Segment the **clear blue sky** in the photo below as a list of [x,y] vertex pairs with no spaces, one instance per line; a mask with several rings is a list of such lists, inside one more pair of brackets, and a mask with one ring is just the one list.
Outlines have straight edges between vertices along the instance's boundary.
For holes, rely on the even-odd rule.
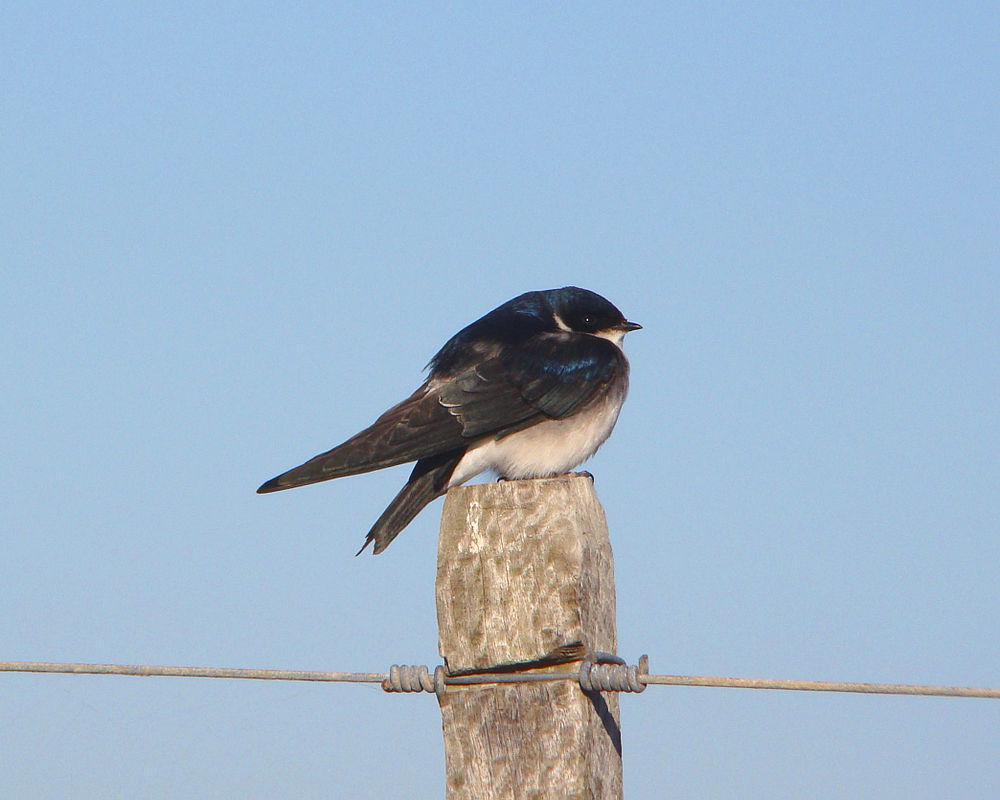
[[[633,391],[613,438],[590,464],[611,524],[617,562],[620,649],[631,660],[648,651],[656,672],[983,685],[1000,685],[1000,389],[997,5],[988,3],[587,5],[585,9],[299,4],[6,4],[0,33],[3,446],[0,660],[98,661],[382,671],[394,662],[438,664],[433,591],[438,502],[377,559],[352,555],[406,474],[405,468],[265,497],[253,494],[259,482],[346,438],[416,386],[428,357],[458,328],[522,290],[576,284],[602,292],[647,328],[629,338]],[[396,698],[369,687],[0,675],[0,796],[43,798],[442,797],[440,715],[431,696]],[[986,798],[1000,795],[1000,704],[991,702],[656,688],[622,701],[628,798]]]

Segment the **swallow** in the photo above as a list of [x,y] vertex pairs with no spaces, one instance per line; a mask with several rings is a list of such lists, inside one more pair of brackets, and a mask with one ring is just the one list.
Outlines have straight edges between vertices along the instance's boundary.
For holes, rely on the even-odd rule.
[[427,379],[413,394],[381,415],[372,425],[339,445],[264,483],[256,492],[269,493],[416,461],[409,479],[369,531],[358,555],[370,544],[379,555],[428,503],[457,486],[488,470],[507,480],[548,477],[568,472],[592,456],[612,433],[628,391],[629,363],[622,349],[624,335],[643,327],[625,317],[610,301],[589,290],[573,287],[523,293],[491,311],[453,336],[427,364]]

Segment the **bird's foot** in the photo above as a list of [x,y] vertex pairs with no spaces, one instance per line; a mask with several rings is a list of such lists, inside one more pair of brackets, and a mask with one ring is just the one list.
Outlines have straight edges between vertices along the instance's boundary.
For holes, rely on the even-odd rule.
[[571,476],[578,477],[584,477],[589,478],[592,484],[596,483],[595,482],[595,478],[593,474],[588,471],[585,470],[581,471],[567,473]]
[[496,483],[507,482],[512,480],[502,475],[497,477],[496,482]]

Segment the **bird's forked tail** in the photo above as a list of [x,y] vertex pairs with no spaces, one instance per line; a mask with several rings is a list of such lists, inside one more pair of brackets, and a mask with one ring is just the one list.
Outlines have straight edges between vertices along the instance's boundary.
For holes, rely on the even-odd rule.
[[373,554],[377,555],[384,551],[394,539],[426,505],[447,492],[449,479],[465,451],[461,449],[418,460],[407,482],[371,528],[362,547],[356,555],[360,555],[370,543],[374,543]]

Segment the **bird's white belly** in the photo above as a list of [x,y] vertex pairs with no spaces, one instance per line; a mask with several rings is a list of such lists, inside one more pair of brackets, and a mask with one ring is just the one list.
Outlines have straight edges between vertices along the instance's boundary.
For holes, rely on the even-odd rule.
[[489,440],[469,450],[457,465],[449,484],[454,487],[485,471],[492,470],[504,478],[515,479],[542,477],[565,473],[591,457],[610,435],[617,421],[625,397],[610,396],[602,402],[589,409],[562,420],[548,420],[498,440]]

